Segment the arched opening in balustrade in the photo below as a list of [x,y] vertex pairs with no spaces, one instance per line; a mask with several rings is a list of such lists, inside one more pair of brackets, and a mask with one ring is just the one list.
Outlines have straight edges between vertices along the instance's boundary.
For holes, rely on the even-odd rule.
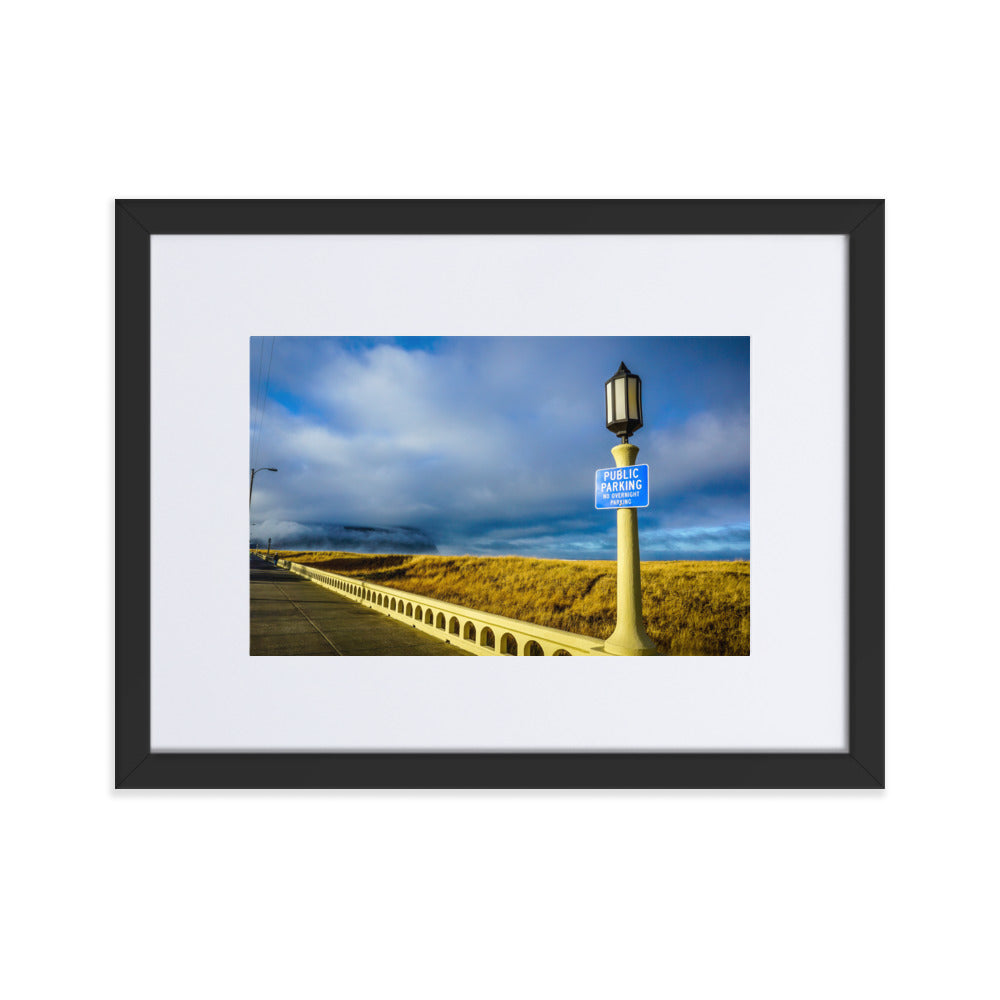
[[413,605],[409,601],[406,605],[405,613],[407,617],[413,617]]
[[492,629],[486,627],[482,629],[480,636],[480,644],[481,646],[493,649],[495,648],[495,637]]
[[432,609],[428,608],[425,612],[424,621],[425,624],[433,625],[434,621],[434,617]]
[[564,649],[558,649],[552,654],[555,656],[568,656],[573,655]]
[[516,639],[509,633],[504,633],[501,638],[500,643],[500,654],[505,655],[516,656],[518,653],[518,647]]
[[476,641],[476,629],[472,622],[466,622],[463,628],[462,635],[464,639],[474,642]]
[[457,617],[452,617],[449,622],[448,630],[450,634],[458,636],[460,633],[460,626]]
[[439,612],[437,615],[435,624],[437,628],[441,630],[445,630],[446,626],[446,620],[444,614]]
[[533,640],[529,640],[525,647],[524,654],[526,656],[540,656],[544,655],[542,648],[539,643]]

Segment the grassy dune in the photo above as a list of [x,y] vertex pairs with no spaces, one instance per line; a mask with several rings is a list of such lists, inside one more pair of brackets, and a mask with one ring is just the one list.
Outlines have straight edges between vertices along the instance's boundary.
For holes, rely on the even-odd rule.
[[[612,561],[545,560],[517,557],[495,557],[408,555],[376,555],[335,552],[278,551],[277,556],[395,588],[481,610],[604,639],[611,635],[615,624],[616,563]],[[661,653],[669,655],[749,655],[749,562],[688,561],[641,563],[645,624]]]

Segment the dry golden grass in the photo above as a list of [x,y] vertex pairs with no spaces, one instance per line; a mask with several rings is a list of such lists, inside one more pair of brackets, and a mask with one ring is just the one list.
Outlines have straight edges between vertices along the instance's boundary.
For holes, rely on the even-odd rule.
[[[496,557],[408,555],[376,555],[341,552],[278,551],[277,556],[406,591],[521,620],[606,639],[615,628],[616,566],[615,561],[547,560],[517,557]],[[749,655],[750,566],[746,561],[642,562],[644,624],[661,653],[668,655]]]

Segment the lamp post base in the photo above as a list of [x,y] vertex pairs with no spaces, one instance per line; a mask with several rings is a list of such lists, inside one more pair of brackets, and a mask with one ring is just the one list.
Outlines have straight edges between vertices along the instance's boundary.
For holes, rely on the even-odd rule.
[[623,656],[638,656],[659,655],[655,645],[648,635],[619,637],[614,634],[605,642],[603,649],[608,655]]

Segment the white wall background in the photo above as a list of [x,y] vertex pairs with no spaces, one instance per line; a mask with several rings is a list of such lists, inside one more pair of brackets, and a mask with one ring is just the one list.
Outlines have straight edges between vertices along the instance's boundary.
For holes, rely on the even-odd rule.
[[[764,4],[561,3],[198,4],[22,4],[6,14],[1,70],[5,105],[3,278],[5,614],[3,897],[6,993],[20,997],[707,997],[828,998],[984,996],[996,991],[996,716],[997,712],[995,475],[997,162],[993,121],[997,78],[990,5]],[[110,658],[112,211],[113,196],[888,196],[888,605],[888,790],[884,793],[112,793]]]

